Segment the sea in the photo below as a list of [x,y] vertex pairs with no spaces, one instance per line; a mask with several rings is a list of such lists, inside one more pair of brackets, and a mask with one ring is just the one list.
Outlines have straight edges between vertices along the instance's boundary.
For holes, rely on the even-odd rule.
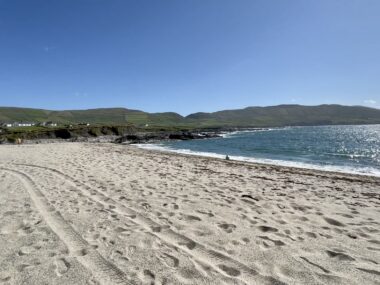
[[155,144],[144,144],[138,146],[142,148],[153,149],[188,154],[213,157],[224,158],[228,155],[231,160],[245,161],[304,168],[376,176],[380,176],[380,125],[346,125],[342,126],[308,126],[273,128],[257,130],[248,130],[224,133],[221,138],[216,138],[200,140],[174,141],[166,141]]

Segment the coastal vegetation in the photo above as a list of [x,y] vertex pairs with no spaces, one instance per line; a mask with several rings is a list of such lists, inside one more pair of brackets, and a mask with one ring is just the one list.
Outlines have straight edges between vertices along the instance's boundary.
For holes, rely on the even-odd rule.
[[[66,139],[76,140],[80,138],[91,138],[105,136],[115,136],[120,137],[122,142],[128,141],[139,142],[164,139],[181,139],[202,138],[215,135],[219,132],[239,128],[257,128],[290,126],[368,124],[380,124],[380,109],[357,106],[325,105],[313,106],[287,105],[280,105],[269,107],[250,107],[243,109],[222,111],[211,113],[195,113],[184,117],[176,113],[169,112],[163,113],[148,113],[141,111],[122,108],[112,108],[63,111],[52,111],[39,109],[0,107],[0,123],[31,122],[34,126],[5,128],[0,129],[0,143],[15,142],[19,139],[23,140]],[[43,125],[47,122],[54,122],[54,125]]]
[[123,136],[123,135],[136,132],[136,128],[134,126],[125,124],[127,125],[114,126],[108,125],[100,126],[79,126],[77,125],[69,127],[70,126],[61,126],[52,128],[50,127],[42,127],[38,126],[26,127],[22,127],[2,129],[2,131],[0,134],[0,143],[14,143],[18,140],[33,140],[56,139],[70,139],[75,140],[79,138],[87,138],[105,136]]
[[154,126],[141,128],[131,124],[117,125],[102,125],[63,125],[55,127],[44,127],[40,126],[22,127],[16,127],[0,129],[0,144],[5,143],[21,143],[27,141],[32,141],[36,142],[40,141],[56,139],[62,139],[72,141],[103,141],[121,143],[141,143],[160,140],[178,140],[199,139],[217,137],[222,130],[221,128],[204,128],[200,129],[192,128],[170,126],[162,127]]
[[291,105],[277,105],[279,106],[259,107],[248,107],[244,109],[231,110],[227,110],[210,113],[196,113],[185,116],[172,112],[156,113],[149,113],[141,111],[122,108],[109,108],[82,110],[77,110],[55,111],[39,109],[22,108],[0,107],[0,122],[28,121],[36,123],[50,121],[63,125],[86,123],[93,125],[121,125],[132,124],[137,127],[177,127],[182,128],[207,127],[275,127],[301,125],[373,124],[380,123],[380,109],[357,106],[325,105],[313,106]]

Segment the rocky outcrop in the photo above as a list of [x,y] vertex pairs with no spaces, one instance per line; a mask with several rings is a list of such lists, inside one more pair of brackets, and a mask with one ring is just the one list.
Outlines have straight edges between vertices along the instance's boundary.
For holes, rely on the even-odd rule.
[[161,130],[148,130],[138,129],[132,126],[87,126],[83,127],[72,127],[50,128],[40,128],[27,131],[26,130],[10,129],[0,135],[0,144],[5,143],[16,143],[17,139],[21,139],[25,143],[41,143],[65,141],[82,142],[110,142],[131,144],[152,142],[164,140],[182,140],[201,139],[219,137],[220,131],[215,129],[189,131],[185,130],[181,131],[160,129]]
[[221,136],[216,132],[198,132],[182,131],[180,132],[153,132],[147,133],[143,132],[139,133],[126,135],[119,138],[115,140],[115,143],[135,144],[138,143],[146,143],[165,140],[182,140],[203,139],[219,137]]
[[49,128],[37,128],[29,130],[10,129],[5,131],[0,134],[0,144],[13,143],[20,139],[24,142],[35,143],[51,141],[51,142],[56,141],[106,141],[113,142],[115,138],[136,132],[135,128],[131,126],[87,126],[83,127],[71,127]]

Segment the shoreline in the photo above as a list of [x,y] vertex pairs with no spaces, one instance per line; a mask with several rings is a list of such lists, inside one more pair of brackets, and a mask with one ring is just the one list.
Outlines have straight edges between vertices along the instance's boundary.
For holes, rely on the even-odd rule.
[[[241,128],[197,129],[189,131],[157,131],[153,132],[149,131],[135,131],[128,134],[120,135],[79,136],[67,139],[58,138],[40,139],[29,139],[22,142],[24,144],[42,144],[71,142],[94,143],[112,143],[124,145],[135,145],[140,148],[149,149],[155,149],[160,151],[185,154],[206,157],[211,157],[223,159],[227,154],[231,160],[244,162],[295,168],[346,174],[351,175],[356,175],[374,177],[380,177],[380,168],[373,167],[362,165],[363,166],[331,164],[314,163],[314,161],[306,162],[301,160],[285,159],[258,158],[254,157],[246,156],[231,155],[227,152],[223,154],[212,152],[193,151],[185,148],[181,149],[176,149],[161,145],[162,142],[195,140],[204,140],[221,138],[225,139],[237,133],[254,132],[261,132],[298,127],[306,127],[304,126],[284,126],[286,127],[264,128],[243,127]],[[0,143],[6,145],[12,143]]]
[[[380,181],[380,169],[378,174],[373,174],[354,172],[344,171],[325,169],[316,165],[314,169],[312,164],[305,164],[305,167],[299,166],[288,165],[279,163],[278,164],[269,162],[260,161],[253,158],[247,157],[243,157],[229,156],[230,158],[229,162],[234,162],[250,164],[283,168],[310,171],[314,171],[324,173],[329,173],[338,175],[351,176],[364,177],[375,178]],[[164,148],[166,147],[160,147],[158,144],[153,143],[149,144],[131,144],[131,146],[141,149],[149,151],[180,155],[187,157],[193,157],[191,156],[200,157],[221,160],[225,160],[225,155],[214,153],[202,152],[186,151]]]
[[[179,155],[187,157],[197,157],[221,160],[225,160],[225,155],[215,153],[201,152],[191,152],[193,151],[184,152],[181,150],[168,149],[157,144],[166,140],[158,140],[147,143],[118,143],[114,141],[121,137],[115,136],[98,136],[100,137],[88,138],[82,138],[74,140],[70,139],[37,139],[24,141],[21,145],[34,145],[65,144],[69,143],[70,144],[104,144],[117,145],[125,147],[133,147],[137,149],[161,153]],[[292,169],[302,171],[313,171],[328,174],[333,174],[345,176],[367,177],[369,178],[380,179],[380,169],[378,174],[371,174],[352,171],[342,171],[330,169],[325,169],[316,165],[308,164],[303,167],[302,166],[292,165],[283,164],[279,163],[278,164],[269,162],[261,161],[257,159],[249,157],[241,157],[229,156],[230,158],[229,162],[258,165],[279,168]],[[0,147],[5,146],[15,146],[15,143],[1,143]],[[219,138],[224,138],[224,134],[222,132]],[[216,137],[212,137],[210,138],[203,138],[206,139],[212,139]],[[227,135],[237,131],[231,131]]]

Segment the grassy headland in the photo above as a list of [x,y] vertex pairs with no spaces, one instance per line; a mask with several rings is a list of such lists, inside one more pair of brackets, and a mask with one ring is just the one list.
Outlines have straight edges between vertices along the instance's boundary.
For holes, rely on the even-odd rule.
[[211,113],[195,113],[184,117],[174,112],[156,113],[150,113],[122,108],[112,108],[81,110],[53,111],[49,110],[24,108],[0,107],[0,123],[23,122],[41,123],[50,121],[59,124],[54,127],[33,126],[27,127],[3,128],[0,133],[0,142],[13,142],[19,138],[24,140],[37,139],[51,139],[55,138],[72,139],[80,137],[95,137],[112,135],[117,136],[133,135],[144,133],[173,133],[203,130],[219,130],[233,128],[273,127],[292,126],[352,124],[380,124],[380,110],[361,106],[322,105],[316,106],[283,105],[268,107],[250,107],[243,109],[222,111]]
[[197,113],[191,114],[185,117],[173,112],[156,113],[149,113],[137,110],[133,110],[122,108],[110,108],[83,110],[76,110],[56,111],[37,109],[22,108],[0,107],[0,122],[7,122],[24,121],[37,122],[52,121],[62,125],[67,124],[72,124],[85,123],[104,125],[119,125],[132,124],[137,127],[142,127],[147,125],[155,127],[159,126],[166,127],[185,127],[189,128],[200,127],[275,127],[301,125],[325,125],[348,124],[376,124],[380,123],[380,109],[357,106],[326,105],[312,106],[290,105],[278,105],[280,106],[260,107],[250,107],[243,109],[218,111],[213,113]]

